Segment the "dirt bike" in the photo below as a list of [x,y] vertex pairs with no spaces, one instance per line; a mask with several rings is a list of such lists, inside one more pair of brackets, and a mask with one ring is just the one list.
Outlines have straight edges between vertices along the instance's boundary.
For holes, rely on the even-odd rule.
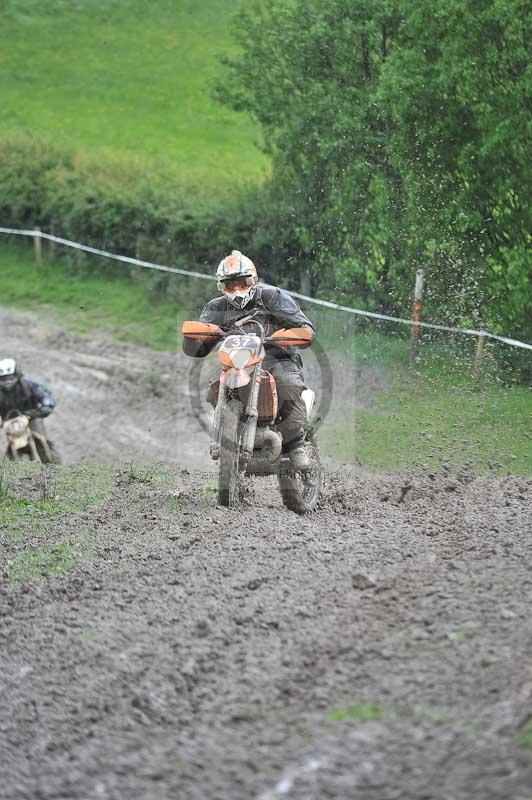
[[[211,436],[210,453],[213,460],[219,461],[218,501],[221,506],[233,507],[238,505],[242,475],[277,475],[284,506],[299,514],[311,512],[317,507],[321,493],[322,473],[317,442],[310,426],[306,430],[305,445],[311,466],[309,470],[298,472],[291,467],[289,457],[282,453],[282,436],[278,426],[278,404],[275,378],[261,366],[265,356],[264,344],[271,343],[283,347],[308,345],[312,337],[307,328],[282,329],[266,338],[263,326],[250,315],[235,323],[235,330],[225,333],[215,324],[190,321],[183,323],[183,335],[188,338],[211,343],[222,342],[217,353],[222,367],[219,379],[210,384],[209,399],[215,409]],[[316,395],[311,389],[305,388],[302,393],[309,419]],[[256,328],[256,332],[242,332],[243,325]]]
[[51,448],[45,436],[30,427],[30,416],[15,410],[10,412],[5,419],[3,425],[7,442],[6,457],[11,460],[16,461],[21,460],[26,457],[31,461],[36,461],[44,463],[58,463],[59,459],[56,454]]

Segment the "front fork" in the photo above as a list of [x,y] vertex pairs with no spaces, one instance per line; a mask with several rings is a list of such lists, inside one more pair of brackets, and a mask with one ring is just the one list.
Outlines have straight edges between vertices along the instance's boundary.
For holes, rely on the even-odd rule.
[[221,446],[222,431],[222,427],[221,423],[222,419],[223,411],[227,403],[228,393],[228,389],[220,382],[218,394],[218,398],[215,410],[210,447],[210,455],[213,460],[218,460]]
[[[240,447],[242,460],[248,462],[253,453],[258,417],[258,399],[260,387],[260,381],[261,363],[259,362],[255,365],[250,382],[251,386],[248,400],[245,411],[246,420],[244,424]],[[217,404],[215,410],[210,448],[210,454],[213,460],[218,460],[222,443],[222,424],[223,411],[227,403],[229,390],[226,386],[220,383]]]
[[254,448],[258,416],[258,401],[260,385],[261,362],[257,362],[254,368],[251,378],[251,387],[245,414],[246,413],[247,418],[244,427],[241,443],[242,460],[246,462],[250,460],[253,453]]

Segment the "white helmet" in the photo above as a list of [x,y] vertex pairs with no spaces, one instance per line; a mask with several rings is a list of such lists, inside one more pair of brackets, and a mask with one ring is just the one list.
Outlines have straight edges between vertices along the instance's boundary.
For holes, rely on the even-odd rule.
[[231,254],[221,261],[217,269],[218,288],[231,304],[239,308],[244,308],[253,297],[258,280],[257,270],[253,262],[238,250],[233,250]]
[[15,359],[11,358],[0,359],[0,388],[5,388],[10,389],[17,384],[19,377]]

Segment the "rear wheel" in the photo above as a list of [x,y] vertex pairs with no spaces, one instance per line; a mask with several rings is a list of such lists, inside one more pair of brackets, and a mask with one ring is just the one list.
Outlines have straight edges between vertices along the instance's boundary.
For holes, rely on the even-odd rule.
[[218,504],[228,507],[234,507],[238,504],[239,496],[239,450],[241,430],[242,403],[237,399],[231,399],[225,406],[221,423],[221,445],[219,461]]
[[281,461],[281,468],[278,476],[280,490],[283,502],[286,507],[298,514],[310,513],[318,507],[322,485],[322,471],[317,443],[313,434],[309,433],[306,438],[305,445],[311,464],[311,469],[304,473],[295,471],[291,468],[288,459],[285,466]]

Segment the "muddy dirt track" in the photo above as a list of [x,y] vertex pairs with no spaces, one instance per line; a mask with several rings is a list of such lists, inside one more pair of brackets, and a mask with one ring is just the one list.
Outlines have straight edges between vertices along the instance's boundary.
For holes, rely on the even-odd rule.
[[[193,409],[194,404],[204,417],[212,412],[205,401],[209,378],[217,370],[212,361],[194,362],[200,367],[201,375],[196,385],[191,386],[189,379],[191,360],[182,354],[176,342],[176,352],[160,352],[113,340],[102,332],[83,337],[65,329],[57,321],[29,312],[0,308],[0,356],[15,356],[27,377],[41,381],[52,390],[58,401],[57,409],[47,422],[51,436],[57,443],[65,463],[149,463],[162,462],[178,466],[212,468],[208,453],[209,438],[198,424]],[[386,378],[381,369],[349,365],[337,360],[331,365],[341,377],[330,398],[331,415],[344,413],[356,399],[357,405],[370,405],[376,392],[383,388]],[[309,353],[307,371],[319,399],[321,395],[320,368]]]
[[[0,532],[4,575],[0,595],[0,797],[21,800],[275,800],[532,800],[532,737],[526,733],[532,718],[532,590],[531,481],[521,478],[382,475],[329,465],[324,504],[316,514],[302,519],[283,509],[273,480],[254,480],[239,512],[216,507],[210,474],[175,466],[170,450],[166,468],[148,467],[141,473],[117,466],[110,496],[95,509],[42,520],[23,542],[7,527]],[[9,580],[9,563],[28,543],[34,548],[75,540],[81,530],[90,532],[90,547],[67,574],[19,582]],[[13,482],[12,492],[28,498],[37,492],[36,476]],[[37,352],[34,337],[28,344],[27,359]],[[67,352],[80,352],[81,338]],[[160,410],[172,413],[163,396]],[[67,348],[57,345],[58,360]]]
[[[0,309],[0,349],[3,354],[15,357],[26,376],[42,382],[52,390],[58,401],[57,409],[47,422],[50,434],[57,442],[65,463],[93,462],[112,463],[135,461],[177,463],[176,426],[186,429],[190,404],[177,400],[176,377],[177,362],[175,353],[158,352],[113,341],[106,335],[81,336],[64,329],[56,322],[29,312]],[[183,455],[187,458],[186,446],[183,442]],[[180,357],[180,366],[183,367],[184,357]]]

